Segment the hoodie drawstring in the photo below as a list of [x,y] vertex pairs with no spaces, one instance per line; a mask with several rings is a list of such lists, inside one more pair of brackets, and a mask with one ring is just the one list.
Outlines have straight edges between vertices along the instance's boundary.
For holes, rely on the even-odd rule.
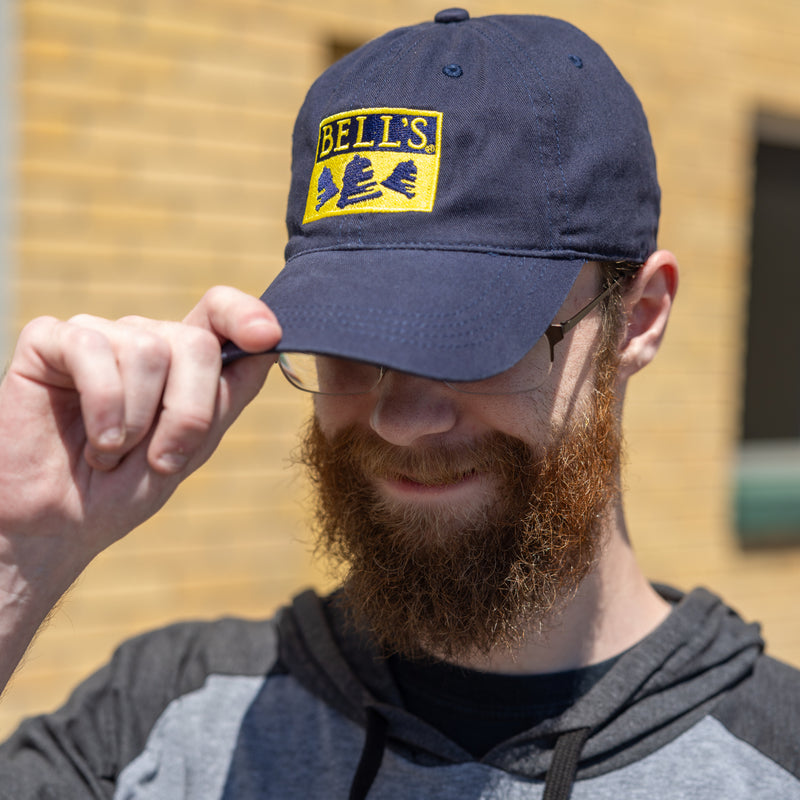
[[[589,727],[563,733],[557,740],[554,748],[552,761],[546,777],[542,800],[569,800],[582,750],[590,732]],[[349,800],[365,800],[381,766],[388,736],[388,721],[373,708],[366,708],[367,719],[364,743],[360,759],[350,787]]]
[[366,708],[367,720],[364,744],[359,762],[350,789],[349,800],[364,800],[372,786],[381,764],[388,736],[388,721],[373,708]]
[[552,761],[546,777],[544,791],[542,800],[568,800],[575,777],[582,749],[590,733],[589,727],[566,732],[557,739],[554,749]]

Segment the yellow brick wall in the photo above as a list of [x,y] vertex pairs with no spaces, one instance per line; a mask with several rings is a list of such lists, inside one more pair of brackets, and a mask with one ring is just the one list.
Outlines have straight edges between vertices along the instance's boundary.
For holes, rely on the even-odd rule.
[[[179,318],[212,283],[226,282],[258,294],[281,266],[291,124],[308,83],[326,66],[332,42],[358,43],[396,25],[430,19],[442,4],[424,1],[354,0],[345,5],[269,0],[18,0],[14,4],[19,34],[15,271],[12,293],[15,330],[33,315],[89,312],[111,317],[132,313]],[[633,383],[627,415],[629,513],[634,539],[649,575],[685,588],[700,583],[717,588],[748,617],[763,619],[773,652],[800,664],[800,633],[792,614],[800,575],[800,552],[741,552],[731,529],[730,480],[738,433],[754,115],[761,108],[800,117],[800,5],[789,0],[674,0],[670,4],[627,0],[544,0],[537,4],[483,0],[469,4],[472,14],[533,11],[568,18],[602,42],[640,94],[650,117],[665,194],[661,243],[679,253],[684,279],[666,345],[655,366]],[[176,618],[266,614],[304,584],[327,585],[324,571],[312,564],[303,524],[303,478],[285,469],[295,429],[308,410],[304,400],[274,377],[207,466],[187,483],[161,514],[95,561],[36,642],[0,709],[0,735],[23,715],[54,707],[81,676],[104,661],[120,638]]]

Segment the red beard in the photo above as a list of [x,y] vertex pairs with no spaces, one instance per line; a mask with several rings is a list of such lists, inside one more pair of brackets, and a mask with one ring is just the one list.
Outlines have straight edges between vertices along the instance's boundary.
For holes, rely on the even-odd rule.
[[[427,653],[446,658],[487,652],[499,645],[514,647],[532,625],[540,627],[563,599],[573,594],[593,567],[600,544],[599,521],[609,503],[617,497],[620,444],[610,375],[600,375],[589,409],[540,454],[515,437],[496,432],[468,446],[422,450],[391,445],[369,430],[351,427],[327,439],[314,419],[305,435],[299,458],[308,468],[317,492],[317,518],[320,549],[346,570],[344,595],[359,624],[368,626],[386,654],[396,652],[412,657]],[[495,489],[480,508],[435,508],[384,501],[374,488],[373,478],[412,475],[415,481],[432,485],[457,481],[474,470],[491,476]]]

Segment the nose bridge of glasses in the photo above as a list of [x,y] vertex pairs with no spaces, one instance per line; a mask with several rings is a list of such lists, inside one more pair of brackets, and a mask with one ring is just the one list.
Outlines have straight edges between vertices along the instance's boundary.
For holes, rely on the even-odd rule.
[[382,389],[389,389],[395,391],[424,393],[426,391],[444,386],[445,382],[441,380],[426,377],[402,370],[398,370],[387,366],[381,366],[381,378],[380,385]]
[[318,382],[322,385],[334,386],[341,391],[350,390],[346,393],[366,393],[378,388],[383,391],[389,389],[396,391],[424,391],[421,387],[441,385],[442,381],[417,375],[413,373],[374,363],[336,357],[318,357],[316,367]]

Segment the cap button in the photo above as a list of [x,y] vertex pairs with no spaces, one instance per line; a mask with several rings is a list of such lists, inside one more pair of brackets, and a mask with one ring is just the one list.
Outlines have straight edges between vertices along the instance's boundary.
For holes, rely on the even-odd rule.
[[467,10],[460,8],[450,8],[438,12],[435,16],[435,22],[440,23],[449,23],[465,21],[469,19],[469,13]]

